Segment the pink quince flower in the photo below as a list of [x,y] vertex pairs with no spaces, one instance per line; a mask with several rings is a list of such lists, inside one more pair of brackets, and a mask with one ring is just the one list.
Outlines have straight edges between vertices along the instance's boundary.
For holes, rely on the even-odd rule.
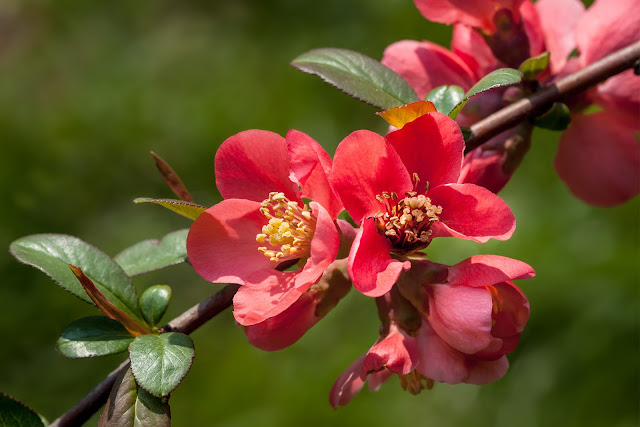
[[[327,177],[331,167],[331,159],[320,145],[304,133],[292,130],[284,138],[274,133],[261,130],[248,130],[232,136],[222,143],[215,156],[215,171],[217,187],[225,200],[204,211],[192,225],[187,240],[187,250],[190,261],[197,273],[210,282],[235,283],[242,285],[234,298],[234,317],[239,324],[246,326],[250,340],[260,344],[270,332],[276,336],[270,350],[292,343],[317,321],[318,317],[308,309],[319,305],[332,282],[325,283],[323,292],[317,289],[309,292],[333,263],[338,253],[341,236],[338,226],[348,234],[352,227],[343,221],[336,222],[337,215],[343,210],[342,205],[329,186]],[[299,327],[282,331],[272,323],[259,325],[282,314],[290,320],[300,319]],[[280,271],[297,264],[296,271]],[[301,198],[314,199],[307,207]]]
[[[640,147],[634,134],[640,129],[640,78],[634,75],[631,69],[606,80],[588,92],[577,97],[569,102],[572,112],[572,123],[561,137],[554,163],[557,173],[576,197],[590,204],[598,206],[612,206],[623,203],[640,193]],[[540,15],[546,43],[551,54],[551,70],[558,76],[568,74],[588,65],[617,50],[640,40],[640,2],[633,0],[596,0],[587,11],[579,0],[539,0],[536,5]],[[584,109],[593,104],[599,105],[604,111],[593,114],[583,114]],[[569,58],[569,54],[577,48],[580,55],[576,58]]]
[[[381,62],[402,76],[414,89],[422,100],[432,89],[442,85],[457,85],[466,91],[487,74],[506,65],[498,59],[481,34],[470,26],[474,24],[465,20],[456,19],[450,22],[464,22],[470,25],[458,23],[454,26],[451,51],[428,41],[403,40],[392,44],[385,49]],[[528,150],[531,126],[515,128],[505,131],[466,155],[458,183],[473,183],[484,187],[496,193],[504,187]],[[502,7],[508,7],[521,22],[528,44],[517,49],[525,49],[519,56],[528,57],[543,53],[544,45],[537,13],[531,1],[523,2],[503,2]],[[472,98],[458,116],[457,121],[461,126],[468,126],[509,104],[510,99],[503,99],[506,90],[493,90]],[[456,9],[469,3],[482,5],[493,13],[497,10],[491,2],[468,2],[457,4],[443,2]],[[416,4],[423,12],[431,2],[416,0]],[[434,19],[439,22],[449,22],[444,20]]]
[[[455,23],[451,52],[430,42],[400,41],[386,48],[382,62],[405,78],[421,98],[438,85],[455,84],[466,90],[484,75],[501,66],[518,67],[518,58],[537,55],[547,49],[550,53],[550,72],[539,76],[543,84],[574,71],[640,39],[640,3],[634,0],[597,0],[586,12],[581,1],[575,0],[541,0],[534,4],[527,0],[520,2],[461,2],[453,0],[415,0],[416,4],[426,18],[439,22]],[[640,191],[640,148],[633,133],[640,128],[640,80],[630,70],[606,80],[595,89],[570,101],[573,122],[569,129],[562,134],[555,162],[556,171],[575,196],[589,204],[600,206],[614,206],[635,197]],[[528,149],[528,129],[523,132],[506,131],[466,155],[460,182],[475,183],[496,192],[504,186]],[[468,126],[510,102],[500,98],[502,92],[482,94],[472,100],[458,117],[461,126]],[[504,40],[492,40],[492,34],[500,29],[490,25],[498,16],[509,25],[509,18],[496,11],[509,12],[511,20],[523,23],[516,46],[510,46],[508,33],[502,34]],[[602,113],[585,115],[581,112],[594,103],[605,109]],[[569,59],[576,47],[579,53],[579,58]],[[511,55],[512,49],[523,50]]]
[[434,382],[484,384],[498,380],[506,374],[509,365],[506,355],[515,349],[529,316],[529,302],[522,292],[511,280],[531,278],[535,274],[532,268],[523,262],[499,256],[479,255],[450,267],[421,259],[413,260],[414,266],[408,274],[401,277],[397,288],[377,300],[383,326],[381,335],[372,348],[352,364],[336,381],[330,393],[330,402],[334,407],[346,405],[369,380],[369,389],[376,390],[394,374],[398,375],[403,388],[414,394],[433,387]]
[[463,157],[464,143],[459,127],[452,119],[439,112],[425,114],[384,137],[366,130],[356,131],[344,139],[337,148],[330,180],[335,191],[356,223],[361,225],[349,253],[349,273],[355,287],[365,295],[376,297],[386,294],[393,286],[402,270],[410,269],[411,264],[405,256],[426,248],[434,237],[456,237],[484,242],[492,238],[503,240],[509,239],[515,228],[515,218],[504,201],[486,189],[472,184],[458,184]]

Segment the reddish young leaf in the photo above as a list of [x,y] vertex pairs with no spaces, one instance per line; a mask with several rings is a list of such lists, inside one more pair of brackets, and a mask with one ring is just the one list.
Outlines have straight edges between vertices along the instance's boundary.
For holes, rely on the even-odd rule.
[[116,307],[105,297],[103,293],[98,290],[89,277],[84,274],[80,268],[69,264],[69,267],[78,279],[90,298],[105,315],[112,319],[120,322],[132,336],[139,336],[152,333],[121,310]]
[[192,202],[193,201],[186,187],[178,175],[174,171],[167,162],[151,150],[150,154],[154,158],[156,166],[162,177],[167,184],[178,198],[185,201]]
[[419,101],[401,106],[389,109],[376,113],[391,125],[399,129],[403,127],[405,124],[410,122],[427,113],[436,112],[434,104],[428,101]]

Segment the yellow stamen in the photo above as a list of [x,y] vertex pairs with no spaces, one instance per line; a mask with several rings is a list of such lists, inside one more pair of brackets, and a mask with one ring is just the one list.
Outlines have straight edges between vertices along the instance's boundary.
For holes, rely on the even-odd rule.
[[493,314],[498,314],[503,309],[504,301],[503,297],[501,296],[495,286],[486,286],[486,288],[489,292],[491,296],[492,302],[492,308]]
[[383,206],[383,211],[379,212],[374,215],[377,230],[389,238],[395,248],[405,251],[415,251],[425,247],[430,243],[431,229],[431,224],[439,220],[439,216],[442,212],[442,207],[431,203],[431,199],[424,194],[420,194],[416,191],[420,178],[414,173],[412,177],[414,184],[414,190],[406,193],[406,197],[399,200],[396,193],[383,192],[375,197]]
[[309,256],[311,241],[315,232],[316,219],[307,206],[300,207],[296,201],[289,201],[283,193],[273,192],[261,204],[260,212],[269,220],[262,228],[262,233],[256,234],[256,242],[261,243],[267,243],[274,248],[260,247],[257,249],[273,261],[277,262]]

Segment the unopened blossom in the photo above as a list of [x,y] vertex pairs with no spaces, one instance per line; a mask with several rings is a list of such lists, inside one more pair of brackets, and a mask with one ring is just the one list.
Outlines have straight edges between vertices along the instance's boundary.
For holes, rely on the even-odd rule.
[[331,184],[355,222],[361,226],[349,253],[349,273],[356,288],[367,296],[382,296],[391,289],[401,272],[412,267],[406,256],[414,254],[427,247],[434,237],[456,237],[484,242],[492,238],[504,240],[511,236],[515,228],[515,218],[504,201],[486,189],[472,184],[457,184],[463,159],[464,141],[457,124],[447,116],[436,112],[426,114],[383,137],[370,131],[358,131],[351,134],[340,143],[336,151],[331,177]]
[[[315,289],[310,296],[306,294],[321,278],[338,254],[341,236],[336,219],[343,206],[328,185],[327,175],[331,168],[331,158],[311,137],[297,131],[290,131],[285,138],[271,132],[260,130],[249,130],[233,136],[224,141],[216,153],[215,162],[216,183],[224,200],[203,212],[192,225],[187,240],[188,257],[196,272],[208,281],[222,283],[236,283],[242,285],[234,298],[234,315],[238,323],[244,326],[256,325],[275,317],[295,306],[300,317],[307,312],[301,309],[304,304],[318,306],[327,290],[320,294]],[[306,329],[302,327],[281,339],[289,343],[299,338]],[[352,227],[341,221],[340,227],[348,231]],[[307,329],[316,322],[301,322]],[[308,205],[304,203],[303,198],[313,199]],[[270,329],[263,325],[263,332]]]
[[368,380],[370,390],[376,390],[393,375],[398,375],[402,388],[413,394],[432,388],[435,382],[454,383],[484,384],[498,380],[506,374],[509,365],[506,355],[515,349],[529,316],[529,301],[512,280],[534,277],[534,270],[523,262],[499,256],[479,255],[450,267],[423,259],[411,260],[414,265],[408,274],[403,275],[395,288],[377,300],[382,325],[380,336],[372,348],[357,360],[337,379],[330,393],[330,402],[334,407],[346,405],[357,394]]

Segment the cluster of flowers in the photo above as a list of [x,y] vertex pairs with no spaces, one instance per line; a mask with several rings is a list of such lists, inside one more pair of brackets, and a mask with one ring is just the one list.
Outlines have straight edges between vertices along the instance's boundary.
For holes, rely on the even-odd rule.
[[[384,137],[362,129],[346,137],[337,148],[334,160],[310,137],[293,129],[284,138],[268,131],[249,130],[228,138],[220,147],[215,158],[216,183],[224,200],[201,214],[192,226],[187,241],[188,256],[195,270],[208,281],[242,284],[234,299],[234,317],[244,327],[250,343],[264,350],[278,350],[292,344],[331,310],[353,285],[360,292],[375,299],[382,324],[379,340],[338,379],[330,395],[333,406],[345,405],[368,379],[370,388],[376,388],[393,374],[400,376],[402,386],[415,394],[436,382],[484,384],[501,378],[509,367],[505,354],[513,351],[529,316],[529,302],[512,280],[533,277],[533,269],[520,261],[498,256],[475,256],[452,266],[433,263],[421,252],[434,238],[451,236],[480,242],[509,239],[515,228],[515,217],[502,199],[481,186],[459,182],[465,142],[457,124],[445,115],[431,111]],[[337,217],[345,208],[358,228]]]
[[[332,406],[346,405],[367,381],[373,391],[395,373],[403,388],[415,394],[437,382],[483,384],[502,378],[509,366],[505,355],[514,350],[529,316],[529,301],[512,280],[534,277],[533,269],[521,261],[493,255],[474,256],[450,267],[429,261],[423,251],[436,237],[454,237],[481,242],[510,239],[516,222],[507,204],[495,194],[504,186],[528,149],[531,125],[527,123],[507,131],[467,154],[460,127],[474,122],[535,89],[532,85],[520,89],[492,91],[472,99],[455,121],[437,112],[428,112],[383,137],[365,130],[355,131],[340,143],[333,159],[308,135],[292,130],[284,137],[267,131],[249,130],[230,137],[220,146],[215,159],[216,184],[224,200],[201,214],[192,226],[187,239],[188,256],[197,273],[210,282],[229,282],[241,285],[234,299],[234,316],[254,346],[271,352],[291,345],[339,303],[352,286],[376,302],[381,323],[379,339],[337,379],[329,396]],[[540,0],[534,4],[527,0],[414,0],[427,19],[455,25],[451,52],[430,42],[401,41],[386,48],[382,62],[405,78],[421,98],[436,86],[456,84],[466,90],[486,74],[499,67],[517,67],[524,59],[550,50],[550,69],[537,78],[545,84],[587,65],[637,39],[640,26],[640,3],[636,0],[597,0],[587,12],[579,0]],[[592,204],[608,206],[624,202],[640,191],[640,150],[632,132],[638,128],[639,80],[628,71],[569,101],[574,123],[561,138],[555,163],[558,173],[576,196]],[[586,108],[597,103],[603,111],[587,115]],[[345,209],[353,222],[337,218]]]
[[[636,0],[597,0],[586,10],[581,0],[538,0],[535,4],[528,0],[414,0],[418,9],[428,20],[454,25],[451,51],[428,41],[403,40],[391,45],[385,50],[382,62],[402,76],[422,99],[434,87],[456,84],[466,90],[491,71],[505,66],[517,69],[524,59],[550,51],[550,69],[538,77],[539,83],[546,84],[589,65],[614,52],[640,39],[640,3]],[[631,199],[640,192],[640,150],[634,132],[640,130],[640,79],[628,70],[566,101],[572,113],[572,124],[561,138],[554,163],[557,173],[575,196],[587,203],[598,206],[613,206]],[[529,148],[530,125],[522,124],[497,136],[466,155],[463,173],[467,182],[474,182],[496,192],[505,185]],[[491,91],[473,99],[458,117],[459,124],[467,126],[528,93],[524,90]]]

